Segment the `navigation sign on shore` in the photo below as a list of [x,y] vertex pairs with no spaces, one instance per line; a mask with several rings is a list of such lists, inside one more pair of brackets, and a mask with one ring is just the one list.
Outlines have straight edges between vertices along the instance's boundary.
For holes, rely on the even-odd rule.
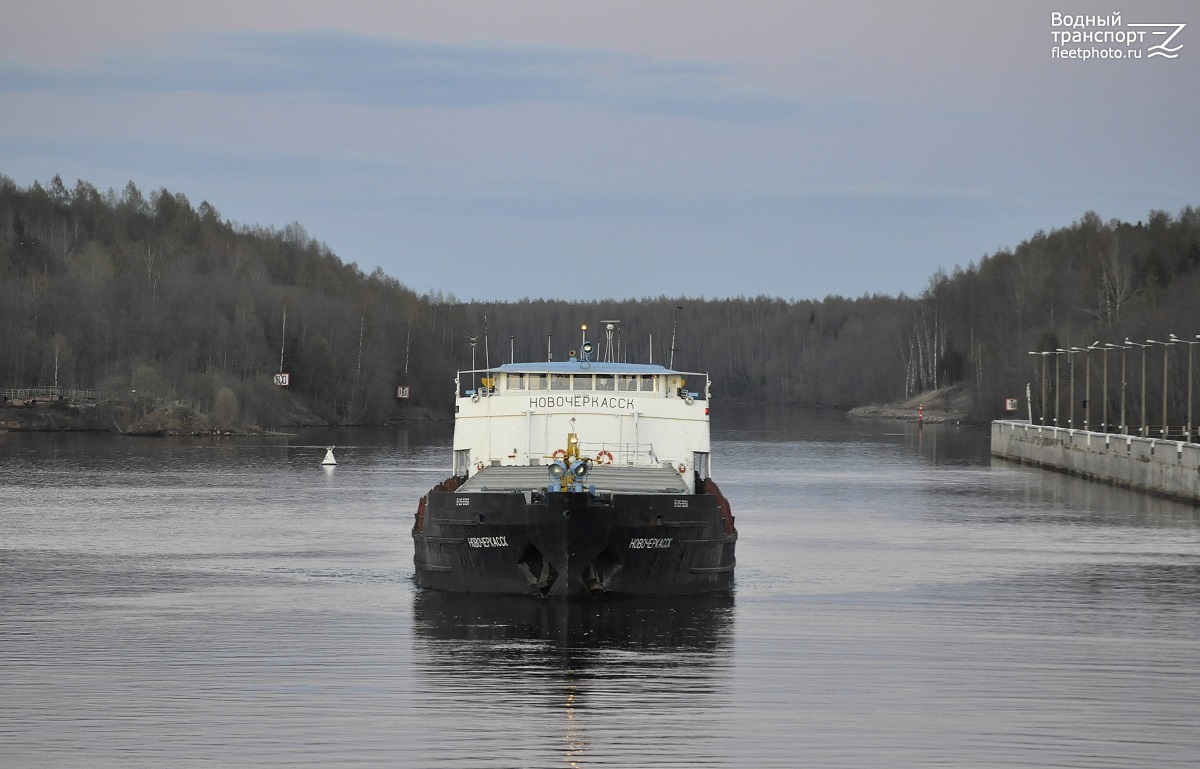
[[281,372],[273,375],[273,383],[284,388],[289,386],[290,373]]
[[396,399],[410,399],[410,386],[398,385],[396,389]]

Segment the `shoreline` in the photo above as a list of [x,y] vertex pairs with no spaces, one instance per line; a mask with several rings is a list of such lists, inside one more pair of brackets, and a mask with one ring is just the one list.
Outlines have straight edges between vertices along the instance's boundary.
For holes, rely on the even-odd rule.
[[848,417],[857,418],[869,418],[928,423],[933,424],[985,424],[973,421],[969,417],[973,404],[971,395],[965,386],[953,385],[924,392],[904,400],[885,404],[874,404],[855,407],[846,412]]
[[[95,432],[144,437],[178,436],[235,438],[256,437],[293,437],[297,435],[288,429],[368,427],[451,422],[452,416],[440,416],[423,409],[419,415],[382,423],[358,424],[340,424],[321,421],[263,426],[215,427],[207,416],[185,406],[172,405],[138,416],[125,404],[102,403],[83,406],[42,403],[21,406],[11,402],[0,405],[0,434],[11,432]],[[953,386],[923,393],[906,400],[889,403],[861,405],[852,408],[803,404],[786,404],[843,412],[847,417],[859,419],[879,419],[936,424],[985,424],[969,419],[970,399],[964,388]],[[729,404],[738,407],[772,405],[732,399]]]
[[51,404],[19,405],[8,403],[0,407],[0,433],[92,432],[139,437],[160,437],[177,436],[233,438],[264,437],[294,437],[298,435],[288,429],[351,427],[376,427],[394,424],[423,424],[442,421],[429,415],[381,424],[332,424],[324,422],[282,424],[265,427],[259,425],[228,427],[212,425],[208,417],[184,406],[170,406],[139,416],[126,406],[101,403],[85,407]]

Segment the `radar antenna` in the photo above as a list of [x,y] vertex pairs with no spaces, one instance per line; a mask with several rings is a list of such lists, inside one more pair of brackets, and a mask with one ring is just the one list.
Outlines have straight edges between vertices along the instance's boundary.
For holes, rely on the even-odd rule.
[[606,344],[603,356],[603,362],[615,362],[613,342],[616,325],[621,322],[618,320],[604,320],[600,322],[605,323],[605,330]]

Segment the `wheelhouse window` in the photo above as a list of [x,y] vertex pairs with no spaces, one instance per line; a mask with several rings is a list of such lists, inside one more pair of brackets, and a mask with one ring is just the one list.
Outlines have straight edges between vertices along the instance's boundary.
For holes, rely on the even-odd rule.
[[546,376],[543,374],[529,374],[527,379],[529,390],[546,390]]
[[619,378],[618,384],[620,391],[638,391],[638,377],[635,375],[621,375]]
[[593,386],[592,375],[574,375],[573,380],[573,390],[592,390]]
[[570,389],[571,381],[571,376],[568,374],[551,374],[550,385],[550,390],[566,390]]
[[656,377],[652,375],[643,375],[640,379],[640,390],[644,392],[653,392],[655,389],[655,381]]
[[513,374],[511,373],[507,375],[507,380],[506,385],[508,390],[525,390],[525,376],[522,374]]
[[469,397],[476,394],[485,395],[493,392],[499,383],[504,382],[504,376],[494,371],[460,371],[458,375],[458,397]]
[[615,388],[615,380],[613,376],[609,375],[596,375],[595,380],[595,389],[598,391],[613,391]]

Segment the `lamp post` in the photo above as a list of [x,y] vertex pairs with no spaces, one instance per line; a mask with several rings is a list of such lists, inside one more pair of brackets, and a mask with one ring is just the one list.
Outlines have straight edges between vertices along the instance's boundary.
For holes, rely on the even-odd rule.
[[1041,351],[1042,370],[1041,387],[1041,405],[1042,409],[1041,424],[1045,426],[1047,414],[1046,397],[1047,384],[1046,380],[1047,358],[1054,353],[1048,351]]
[[[1039,353],[1035,351],[1027,351],[1027,354],[1032,355],[1038,355]],[[1035,371],[1036,369],[1036,359],[1035,361]],[[1032,422],[1032,417],[1031,419],[1031,424]]]
[[1191,443],[1191,436],[1193,420],[1193,356],[1192,347],[1200,343],[1200,335],[1196,335],[1195,340],[1184,339],[1180,339],[1171,333],[1171,343],[1184,342],[1188,344],[1188,387],[1185,432],[1185,441]]
[[1121,406],[1120,429],[1122,434],[1128,434],[1128,427],[1126,419],[1126,395],[1127,387],[1126,364],[1126,352],[1130,347],[1127,345],[1113,345],[1113,347],[1119,347],[1122,351],[1121,374]]
[[1103,372],[1103,410],[1102,429],[1106,434],[1108,431],[1107,418],[1109,411],[1109,395],[1107,365],[1107,352],[1119,346],[1110,343],[1106,343],[1102,346]]
[[1046,351],[1031,351],[1027,354],[1041,356],[1041,398],[1040,402],[1041,408],[1041,424],[1045,426],[1046,416],[1046,356],[1052,353]]
[[1075,347],[1071,347],[1068,352],[1069,356],[1070,376],[1070,409],[1068,419],[1068,425],[1069,429],[1073,429],[1074,404],[1075,384],[1073,355],[1077,352],[1084,352],[1084,348]]
[[1084,431],[1090,430],[1090,351],[1097,348],[1100,344],[1098,340],[1086,348],[1085,355],[1085,393],[1084,408],[1085,412],[1084,419]]
[[1077,351],[1081,351],[1081,348],[1073,347],[1069,349],[1058,348],[1057,353],[1068,355],[1069,375],[1069,409],[1067,423],[1068,429],[1073,429],[1074,403],[1074,371],[1073,354]]
[[1054,426],[1057,428],[1060,424],[1060,395],[1061,391],[1060,384],[1061,379],[1059,362],[1060,354],[1066,351],[1059,348],[1052,352],[1055,356],[1056,365],[1055,378],[1055,407]]
[[[1175,343],[1171,341],[1164,342],[1150,339],[1146,340],[1150,344],[1162,345],[1164,351],[1163,364],[1162,407],[1162,417],[1163,421],[1162,430],[1162,436],[1164,440],[1167,438],[1168,430],[1168,384],[1167,380],[1168,374],[1168,354],[1169,346]],[[1174,337],[1173,333],[1170,337]]]
[[1136,346],[1142,348],[1141,385],[1141,426],[1139,432],[1143,437],[1148,436],[1148,427],[1146,423],[1146,349],[1151,345],[1133,342],[1127,337],[1125,341],[1126,345]]

